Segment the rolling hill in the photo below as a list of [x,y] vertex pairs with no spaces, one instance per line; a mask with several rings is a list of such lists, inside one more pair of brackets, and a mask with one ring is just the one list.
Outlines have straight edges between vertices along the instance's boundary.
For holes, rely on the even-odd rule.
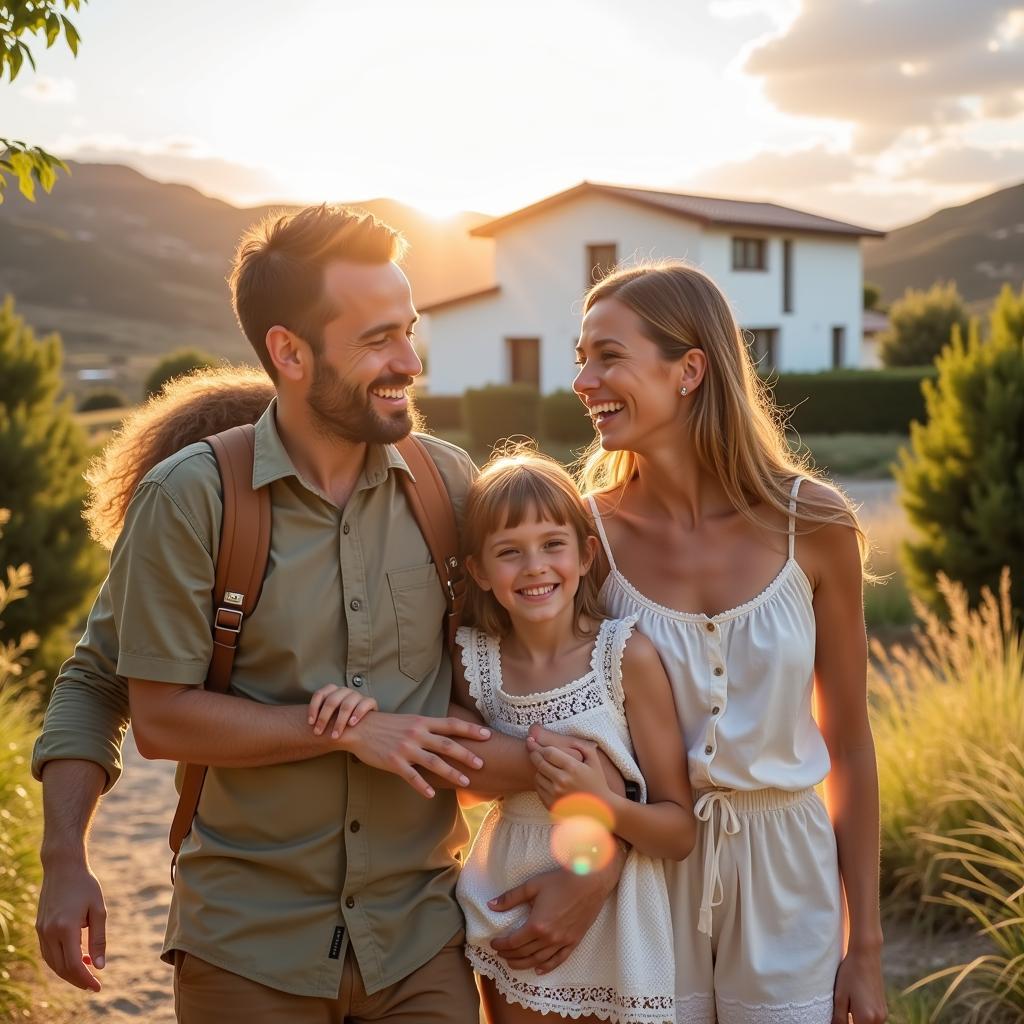
[[1024,187],[1024,182],[998,191],[963,205],[943,209],[920,221],[889,232],[885,239],[864,242],[864,278],[881,286],[885,303],[898,298],[907,287],[926,288],[938,280],[954,280],[965,300],[974,305],[986,305],[1007,281],[1017,289],[1024,283]]
[[[62,176],[53,192],[32,205],[11,189],[0,209],[0,294],[13,293],[20,313],[39,331],[59,330],[65,342],[69,383],[74,386],[79,368],[112,368],[117,383],[130,392],[153,362],[172,348],[195,345],[232,360],[251,359],[251,350],[234,322],[225,280],[238,238],[251,223],[281,206],[240,209],[186,186],[158,183],[129,168],[116,165],[72,164],[72,175]],[[407,206],[386,198],[355,203],[402,230],[411,244],[406,266],[418,304],[424,305],[492,284],[492,241],[469,237],[469,230],[487,217],[467,212],[439,222]]]

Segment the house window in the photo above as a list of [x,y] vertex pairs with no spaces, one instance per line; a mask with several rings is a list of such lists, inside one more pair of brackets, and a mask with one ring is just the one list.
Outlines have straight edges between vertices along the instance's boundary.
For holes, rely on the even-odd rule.
[[587,269],[585,285],[588,289],[613,270],[617,262],[617,246],[613,243],[586,245],[586,265]]
[[540,384],[540,361],[539,356],[540,338],[508,338],[507,343],[509,374],[509,382],[515,384],[525,384],[538,389]]
[[732,242],[732,270],[767,270],[766,253],[766,239],[760,238],[753,238],[733,237]]
[[793,312],[792,281],[792,254],[793,244],[791,240],[785,239],[783,243],[782,306],[783,312],[788,313]]
[[841,368],[845,362],[845,327],[841,326],[832,326],[832,368]]
[[763,375],[776,370],[777,360],[778,328],[747,328],[745,333],[751,356],[759,373]]

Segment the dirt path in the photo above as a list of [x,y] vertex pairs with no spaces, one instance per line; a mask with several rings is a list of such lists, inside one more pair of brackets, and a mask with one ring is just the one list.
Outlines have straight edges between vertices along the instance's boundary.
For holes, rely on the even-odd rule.
[[[159,959],[171,889],[166,834],[174,809],[173,767],[169,763],[146,761],[139,755],[130,734],[124,749],[125,769],[123,778],[101,805],[91,839],[91,858],[104,890],[108,912],[108,963],[101,975],[103,990],[95,995],[78,994],[55,982],[47,986],[34,1018],[47,1024],[128,1024],[141,1020],[149,1024],[174,1024],[171,968]],[[890,984],[902,986],[937,968],[969,958],[974,943],[949,938],[927,942],[920,936],[903,931],[887,935],[886,972]]]

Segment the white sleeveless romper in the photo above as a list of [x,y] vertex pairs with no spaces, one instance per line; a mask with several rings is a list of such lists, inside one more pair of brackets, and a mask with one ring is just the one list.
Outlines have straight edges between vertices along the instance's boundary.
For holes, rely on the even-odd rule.
[[[466,953],[475,970],[492,980],[507,1001],[540,1013],[577,1019],[589,1015],[621,1024],[674,1024],[674,971],[671,918],[663,862],[632,851],[628,856],[619,884],[578,946],[564,963],[541,977],[532,970],[514,970],[490,948],[490,940],[518,928],[529,915],[526,905],[502,914],[489,909],[487,901],[541,873],[559,866],[551,851],[552,824],[546,808],[534,792],[525,792],[497,801],[483,822],[458,880],[457,897],[466,917]],[[463,626],[457,634],[471,694],[487,725],[524,740],[532,723],[596,742],[627,778],[638,782],[647,794],[634,756],[625,717],[621,673],[622,651],[635,623],[633,619],[603,621],[586,676],[552,690],[521,696],[506,693],[502,688],[499,640]]]
[[842,929],[839,874],[833,827],[815,789],[831,768],[825,743],[811,714],[815,636],[811,585],[794,557],[796,480],[791,493],[788,561],[764,591],[738,607],[713,616],[672,610],[648,599],[618,570],[595,502],[589,499],[611,569],[601,594],[610,614],[636,616],[638,629],[654,642],[671,681],[686,746],[698,828],[696,848],[687,861],[666,864],[675,938],[677,1024],[831,1024],[835,974],[841,957]]

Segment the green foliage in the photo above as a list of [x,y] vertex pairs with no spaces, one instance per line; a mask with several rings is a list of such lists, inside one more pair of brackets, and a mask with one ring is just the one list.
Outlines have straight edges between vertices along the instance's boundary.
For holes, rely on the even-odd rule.
[[921,840],[921,832],[947,836],[978,818],[984,810],[978,802],[942,799],[944,783],[973,767],[975,749],[986,749],[996,761],[1006,762],[1024,737],[1024,639],[1013,621],[1010,606],[1010,578],[1005,573],[997,596],[987,590],[978,609],[970,610],[965,588],[940,577],[939,590],[948,607],[948,622],[914,602],[922,624],[910,645],[886,649],[874,641],[869,672],[872,724],[878,765],[881,815],[881,891],[889,914],[916,918],[933,927],[963,923],[963,915],[953,906],[931,902],[945,888],[940,869],[932,859],[933,847]]
[[594,426],[578,396],[573,391],[561,390],[542,397],[540,408],[540,433],[545,439],[575,445],[581,448],[589,444],[594,439]]
[[121,408],[126,407],[128,403],[123,393],[112,387],[107,389],[99,389],[88,392],[79,402],[77,412],[87,412]]
[[220,365],[219,361],[213,355],[194,348],[184,348],[176,351],[163,358],[149,374],[144,383],[144,393],[147,398],[158,394],[166,383],[175,378],[189,373],[194,370]]
[[1024,609],[1024,352],[1024,335],[1015,333],[1024,296],[1018,301],[1004,295],[993,314],[989,340],[982,341],[975,322],[965,342],[958,332],[938,361],[938,379],[924,384],[928,422],[912,426],[910,449],[903,452],[895,474],[901,486],[901,500],[919,536],[904,547],[909,586],[925,601],[939,608],[935,577],[939,571],[964,584],[973,601],[978,599],[982,586],[996,587],[1003,565],[1012,568],[1015,609]]
[[467,390],[463,397],[463,422],[473,445],[480,448],[490,448],[503,439],[518,435],[536,438],[539,428],[540,395],[535,389],[527,385],[493,385],[482,388]]
[[921,388],[922,381],[935,374],[931,367],[887,370],[842,370],[817,373],[791,373],[779,375],[771,384],[775,401],[789,416],[789,427],[801,434],[869,433],[874,434],[908,434],[910,422],[924,418],[925,406]]
[[460,396],[415,394],[415,405],[425,422],[427,429],[434,432],[462,429],[462,400]]
[[864,280],[862,290],[864,310],[874,310],[878,309],[881,298],[881,289],[878,285]]
[[0,505],[11,510],[11,519],[0,541],[0,565],[32,564],[35,580],[30,596],[7,611],[0,633],[0,643],[36,627],[42,634],[42,645],[50,638],[61,640],[72,619],[79,614],[102,572],[100,553],[91,542],[80,511],[86,488],[82,476],[87,456],[85,436],[74,421],[68,401],[58,401],[60,389],[61,342],[56,334],[40,341],[15,313],[13,300],[7,299],[0,308]]
[[[63,12],[80,10],[81,0],[4,0],[0,5],[0,81],[7,75],[10,82],[14,81],[26,61],[35,71],[35,60],[31,49],[24,39],[26,35],[37,37],[49,49],[62,35],[73,55],[77,56],[80,38],[76,28]],[[29,145],[22,141],[0,138],[0,203],[3,202],[7,173],[17,178],[20,190],[27,199],[34,200],[36,183],[48,193],[54,184],[58,170],[69,171],[63,161],[39,147]]]
[[890,327],[879,337],[879,351],[883,364],[888,367],[911,366],[925,366],[931,364],[949,341],[954,327],[966,332],[969,318],[962,299],[955,284],[937,282],[927,291],[907,290],[902,298],[894,302],[888,312]]
[[[30,772],[31,746],[38,729],[38,708],[24,692],[17,696],[9,683],[22,678],[26,668],[27,654],[35,646],[35,635],[27,634],[0,644],[0,832],[0,1009],[24,1011],[29,1003],[27,990],[12,975],[12,967],[36,962],[38,948],[32,925],[40,880],[38,853],[42,830],[40,807],[30,794],[35,791]],[[25,598],[31,579],[31,568],[24,564],[6,569],[6,583],[0,581],[0,616],[6,616],[10,605]],[[8,510],[0,509],[0,533],[11,517]]]

